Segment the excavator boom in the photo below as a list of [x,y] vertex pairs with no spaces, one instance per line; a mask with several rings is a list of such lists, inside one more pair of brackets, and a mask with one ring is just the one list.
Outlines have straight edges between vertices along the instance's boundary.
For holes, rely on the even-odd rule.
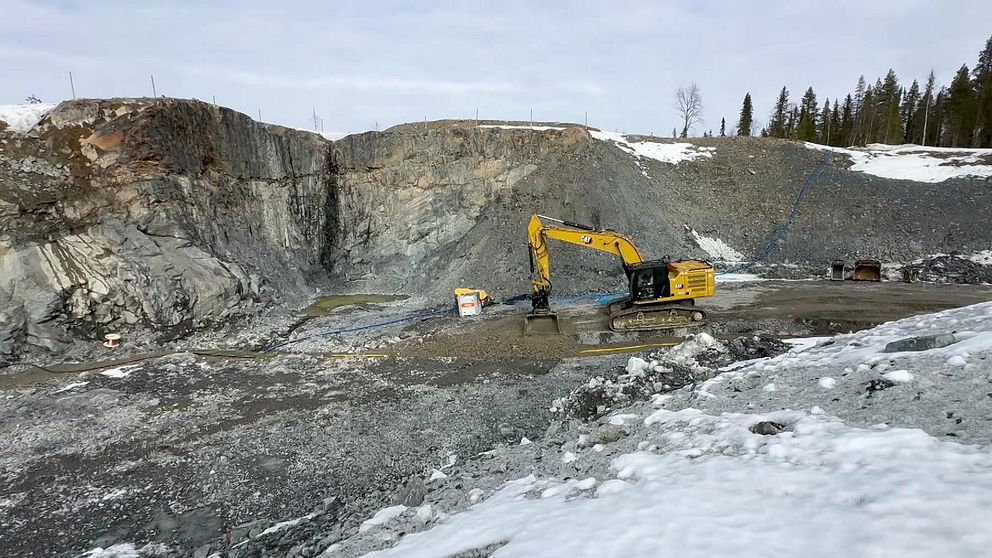
[[611,306],[610,327],[617,331],[632,331],[676,328],[701,324],[706,314],[693,306],[695,299],[711,296],[715,293],[715,275],[712,266],[705,262],[693,260],[673,262],[666,260],[645,262],[637,248],[630,239],[619,233],[539,215],[533,215],[528,226],[528,238],[532,276],[532,311],[525,320],[525,332],[561,333],[556,313],[551,312],[549,300],[552,289],[548,240],[555,239],[619,256],[630,285],[630,295]]

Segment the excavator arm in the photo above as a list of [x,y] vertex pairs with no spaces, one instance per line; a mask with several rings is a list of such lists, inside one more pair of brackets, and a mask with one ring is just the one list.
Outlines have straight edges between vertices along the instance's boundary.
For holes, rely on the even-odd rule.
[[554,239],[614,254],[620,258],[625,270],[634,265],[640,264],[643,260],[639,252],[630,239],[621,234],[612,231],[595,229],[584,225],[556,219],[541,215],[533,215],[528,226],[528,237],[532,276],[532,300],[535,311],[546,310],[549,304],[548,299],[552,288],[550,276],[550,259],[547,240]]

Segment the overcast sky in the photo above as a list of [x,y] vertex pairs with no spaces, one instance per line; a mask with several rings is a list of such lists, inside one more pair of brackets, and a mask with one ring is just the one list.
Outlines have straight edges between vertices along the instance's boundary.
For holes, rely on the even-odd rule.
[[935,68],[939,82],[946,85],[962,62],[972,65],[992,30],[992,3],[985,1],[862,0],[827,3],[796,0],[780,2],[465,1],[427,2],[313,0],[308,2],[85,0],[0,0],[0,104],[20,103],[31,93],[50,103],[71,97],[67,72],[72,71],[78,97],[151,96],[150,74],[154,74],[159,95],[210,99],[270,122],[309,128],[314,104],[328,131],[360,131],[423,119],[472,118],[529,119],[581,122],[588,111],[589,124],[608,130],[669,135],[678,118],[672,104],[675,88],[696,82],[704,99],[704,129],[718,130],[721,116],[734,125],[745,92],[751,91],[758,123],[764,124],[778,89],[787,84],[796,101],[811,84],[821,100],[850,92],[861,73],[872,81],[892,67],[907,83]]

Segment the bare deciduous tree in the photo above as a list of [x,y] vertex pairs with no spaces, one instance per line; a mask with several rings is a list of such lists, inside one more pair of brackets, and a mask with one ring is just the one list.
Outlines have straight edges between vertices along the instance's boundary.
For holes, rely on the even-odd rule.
[[687,137],[690,130],[693,126],[703,123],[702,115],[703,105],[699,88],[694,82],[688,87],[682,87],[678,88],[675,94],[675,107],[678,111],[683,122],[683,128],[681,133],[681,137]]

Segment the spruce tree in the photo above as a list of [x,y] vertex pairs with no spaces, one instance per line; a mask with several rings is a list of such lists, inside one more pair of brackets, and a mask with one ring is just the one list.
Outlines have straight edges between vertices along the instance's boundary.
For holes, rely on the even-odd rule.
[[789,92],[784,85],[773,108],[772,114],[768,124],[767,132],[770,137],[783,138],[787,137],[788,127],[788,120],[790,111],[789,106]]
[[753,123],[753,110],[752,101],[749,93],[747,93],[744,98],[742,108],[739,116],[739,120],[737,126],[737,136],[750,136]]
[[720,135],[721,137],[725,137],[725,117],[722,117],[721,120],[720,131]]
[[900,117],[903,123],[904,128],[903,143],[914,143],[914,137],[916,130],[916,112],[919,110],[921,102],[919,86],[918,82],[914,79],[909,89],[905,94],[900,112]]
[[947,122],[947,129],[949,146],[956,147],[970,147],[972,143],[972,137],[974,130],[977,113],[974,92],[969,77],[969,71],[966,63],[958,71],[950,86],[946,102]]
[[978,62],[973,70],[974,81],[977,95],[976,114],[976,136],[975,147],[992,147],[992,37],[990,37],[979,57]]
[[890,68],[881,87],[879,96],[880,120],[879,140],[889,145],[894,142],[901,142],[903,135],[902,123],[900,113],[900,104],[902,93],[895,72]]
[[928,128],[928,135],[929,139],[927,145],[936,146],[948,146],[946,127],[946,114],[945,110],[947,94],[947,88],[941,87],[937,92],[934,99],[933,113],[929,119]]
[[848,94],[845,99],[840,118],[840,133],[837,139],[836,145],[843,146],[850,145],[852,132],[854,123],[854,107],[852,95]]
[[798,116],[798,121],[796,125],[796,138],[802,141],[814,142],[817,141],[816,124],[818,108],[816,96],[811,86],[805,93],[801,101]]
[[818,141],[824,145],[830,145],[831,123],[831,107],[829,98],[827,98],[824,103],[819,119]]
[[864,143],[865,125],[867,118],[867,112],[865,109],[865,97],[867,90],[866,82],[863,75],[858,80],[853,99],[853,111],[852,131],[849,139],[849,143],[857,145]]

